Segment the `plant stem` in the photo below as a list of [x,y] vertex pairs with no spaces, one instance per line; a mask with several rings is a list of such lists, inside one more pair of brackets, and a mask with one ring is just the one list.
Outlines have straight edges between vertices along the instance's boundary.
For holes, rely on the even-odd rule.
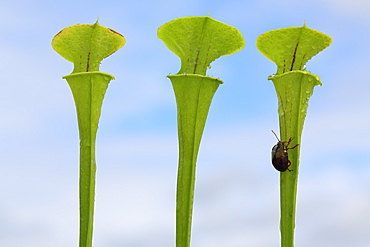
[[[298,172],[291,174],[287,172],[282,172],[280,175],[280,206],[281,218],[280,222],[281,234],[281,247],[293,247],[294,245],[295,216],[296,206],[297,179],[299,178],[297,176]],[[298,165],[297,167],[293,169],[298,169]]]
[[176,247],[189,247],[191,235],[192,214],[194,194],[196,163],[200,144],[210,105],[213,97],[221,81],[217,79],[210,77],[198,75],[173,75],[168,77],[170,78],[173,86],[176,98],[178,114],[179,159],[177,186],[176,209]]
[[210,63],[221,56],[231,54],[240,50],[244,47],[245,43],[244,39],[240,32],[235,28],[213,19],[208,16],[202,17],[188,17],[175,19],[159,27],[157,33],[159,38],[165,43],[168,48],[181,58],[181,68],[177,75],[168,76],[171,80],[174,90],[176,99],[178,118],[179,156],[176,207],[176,247],[189,247],[191,235],[192,213],[194,194],[196,163],[199,147],[209,108],[214,94],[222,81],[205,75]]
[[95,182],[96,171],[95,150],[96,137],[103,99],[109,82],[113,79],[113,76],[100,72],[86,72],[82,73],[75,73],[64,77],[67,81],[71,88],[75,102],[77,112],[80,140],[80,176],[79,187],[80,209],[80,238],[79,247],[92,247],[94,210]]
[[78,123],[80,140],[80,167],[79,188],[80,210],[80,230],[79,247],[92,247],[93,230],[94,208],[96,166],[95,155],[95,146],[97,130],[100,116],[103,99],[109,83],[115,77],[99,71],[99,67],[102,60],[121,48],[125,43],[125,38],[120,34],[113,30],[99,25],[97,20],[94,25],[80,24],[68,27],[60,31],[52,40],[52,47],[56,51],[63,57],[69,61],[74,63],[74,68],[72,74],[63,77],[68,83],[71,89],[76,106]]
[[297,187],[301,138],[303,126],[307,111],[309,99],[313,93],[313,90],[316,85],[321,85],[320,79],[316,76],[310,73],[305,70],[305,64],[314,56],[329,46],[331,42],[331,37],[315,30],[308,28],[305,22],[302,27],[295,27],[273,30],[265,33],[259,36],[256,43],[258,50],[277,65],[277,73],[268,79],[273,81],[278,99],[278,107],[280,131],[280,140],[286,142],[292,138],[291,146],[298,144],[297,148],[292,149],[288,149],[289,159],[291,163],[291,172],[282,172],[280,175],[280,203],[281,217],[280,226],[282,247],[294,247],[294,235]]
[[292,138],[291,146],[299,144],[296,148],[288,150],[290,163],[291,172],[280,172],[280,203],[281,219],[280,223],[281,235],[281,247],[294,247],[294,241],[295,219],[297,187],[299,168],[299,159],[301,144],[301,138],[304,122],[307,112],[309,98],[313,94],[313,90],[316,85],[321,85],[319,78],[313,74],[303,71],[294,71],[270,77],[268,78],[273,81],[276,90],[279,106],[278,110],[279,114],[280,135],[281,141],[286,141]]

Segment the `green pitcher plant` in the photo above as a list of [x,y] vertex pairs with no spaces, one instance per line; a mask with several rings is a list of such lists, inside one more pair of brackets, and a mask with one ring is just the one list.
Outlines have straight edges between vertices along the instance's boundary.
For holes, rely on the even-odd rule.
[[167,47],[181,59],[181,66],[180,70],[177,74],[167,76],[171,81],[175,95],[177,107],[178,133],[179,145],[179,155],[176,204],[176,247],[190,247],[192,215],[195,182],[196,164],[199,148],[206,120],[213,96],[218,88],[223,82],[219,79],[208,76],[206,76],[206,71],[209,67],[211,62],[223,55],[228,55],[236,52],[240,50],[245,46],[245,41],[241,33],[235,28],[218,21],[208,16],[200,17],[187,17],[175,19],[159,27],[157,34],[159,39],[163,41]]
[[111,75],[99,71],[100,62],[125,45],[125,38],[120,34],[113,30],[99,25],[97,20],[96,24],[89,25],[85,24],[73,25],[62,30],[52,39],[52,46],[54,50],[67,60],[73,63],[74,67],[71,74],[63,77],[68,83],[72,92],[76,107],[80,141],[80,167],[79,186],[80,226],[79,247],[92,247],[93,234],[94,206],[96,168],[95,151],[96,135],[104,96],[110,81],[115,78]]
[[308,28],[305,23],[303,27],[293,27],[269,31],[259,36],[256,43],[259,51],[277,65],[277,73],[267,78],[273,82],[278,100],[278,109],[280,132],[280,139],[285,145],[291,140],[290,146],[297,148],[287,150],[291,164],[287,170],[280,173],[280,208],[281,218],[280,222],[281,238],[281,247],[294,247],[294,235],[297,187],[301,138],[304,122],[307,112],[308,102],[313,92],[314,87],[321,84],[320,78],[306,70],[305,65],[311,58],[329,46],[331,42],[331,37],[315,30]]

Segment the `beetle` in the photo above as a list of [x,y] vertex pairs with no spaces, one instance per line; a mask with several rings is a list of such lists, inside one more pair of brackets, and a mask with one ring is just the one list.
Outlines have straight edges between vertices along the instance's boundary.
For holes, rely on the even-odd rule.
[[283,172],[287,170],[290,172],[289,165],[290,167],[291,163],[288,157],[288,149],[292,149],[296,148],[299,144],[296,144],[296,145],[292,147],[288,147],[292,140],[293,140],[292,136],[287,142],[282,142],[278,137],[274,131],[272,129],[273,134],[274,134],[278,141],[276,145],[273,146],[271,154],[272,158],[272,163],[275,169],[281,172]]

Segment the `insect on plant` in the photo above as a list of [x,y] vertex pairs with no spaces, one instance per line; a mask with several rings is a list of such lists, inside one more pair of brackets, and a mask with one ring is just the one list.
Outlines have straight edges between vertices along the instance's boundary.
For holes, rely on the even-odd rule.
[[278,141],[277,144],[273,146],[271,156],[272,154],[272,163],[275,169],[281,172],[283,172],[287,170],[290,172],[289,165],[290,167],[291,163],[288,157],[288,149],[292,149],[296,148],[299,144],[296,144],[295,146],[288,148],[289,145],[293,139],[292,137],[286,142],[282,142],[278,137],[274,131],[272,129],[273,134],[274,134]]

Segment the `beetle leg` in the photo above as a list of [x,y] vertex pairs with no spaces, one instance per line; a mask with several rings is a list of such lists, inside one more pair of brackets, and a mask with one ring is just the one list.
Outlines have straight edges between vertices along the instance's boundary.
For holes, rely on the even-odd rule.
[[286,143],[288,144],[285,146],[289,146],[290,142],[295,138],[291,137],[290,138],[287,142],[283,142]]
[[284,146],[288,147],[293,139],[295,138],[293,137],[292,137],[287,141],[282,142],[282,143],[287,145]]
[[[289,148],[287,147],[287,149],[293,149],[296,148],[299,144],[296,144],[295,146]],[[288,146],[288,145],[287,146]]]
[[290,172],[294,170],[289,169],[290,164],[291,166],[291,162],[292,161],[288,160],[288,163],[287,170]]

